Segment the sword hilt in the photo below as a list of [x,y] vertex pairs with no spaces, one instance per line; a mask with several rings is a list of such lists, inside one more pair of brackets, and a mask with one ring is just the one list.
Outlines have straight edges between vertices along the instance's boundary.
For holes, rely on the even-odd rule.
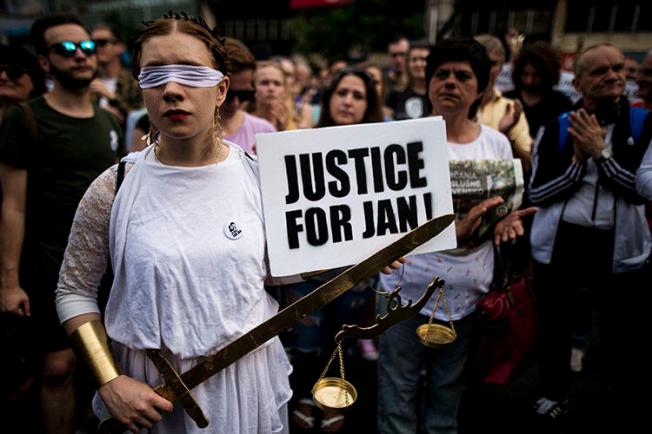
[[[179,401],[190,418],[193,419],[199,428],[205,428],[210,423],[195,400],[190,391],[167,359],[163,356],[159,350],[149,349],[147,353],[148,358],[152,361],[164,380],[165,383],[154,388],[154,392],[160,396],[171,402]],[[100,422],[99,429],[100,434],[121,434],[127,429],[123,424],[116,419],[112,418],[108,418]]]
[[195,400],[190,391],[171,364],[161,353],[160,350],[152,349],[148,349],[147,355],[158,370],[165,382],[164,384],[159,386],[154,389],[156,393],[172,402],[176,399],[181,403],[188,416],[196,423],[199,428],[205,428],[209,424],[208,420]]
[[[100,434],[122,434],[129,429],[123,424],[113,417],[109,417],[99,422],[98,430]],[[162,384],[153,389],[155,393],[173,403],[176,399],[174,392],[167,388],[165,384]]]

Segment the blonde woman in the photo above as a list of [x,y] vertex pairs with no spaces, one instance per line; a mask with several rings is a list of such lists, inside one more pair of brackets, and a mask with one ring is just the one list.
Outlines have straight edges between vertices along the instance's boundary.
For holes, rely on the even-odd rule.
[[303,110],[298,114],[289,89],[287,78],[280,64],[272,61],[259,62],[254,78],[254,83],[256,90],[256,96],[246,109],[249,113],[267,120],[279,131],[311,127],[311,115],[309,106],[303,106]]

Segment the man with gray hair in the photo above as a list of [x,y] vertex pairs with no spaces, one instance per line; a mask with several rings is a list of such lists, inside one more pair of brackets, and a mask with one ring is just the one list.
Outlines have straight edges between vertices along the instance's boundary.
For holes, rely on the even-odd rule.
[[534,147],[529,195],[532,204],[541,207],[534,218],[531,234],[534,278],[539,312],[541,361],[540,366],[544,395],[535,405],[537,413],[546,419],[557,420],[567,412],[571,381],[570,366],[572,323],[577,313],[571,300],[586,288],[595,302],[600,321],[602,349],[607,359],[608,374],[612,387],[613,423],[619,423],[617,432],[634,432],[623,427],[637,417],[636,403],[626,390],[643,373],[641,344],[646,330],[644,309],[648,309],[648,282],[642,283],[641,272],[650,253],[651,242],[642,204],[645,200],[636,192],[635,174],[652,137],[652,118],[645,110],[630,108],[624,95],[625,81],[624,54],[611,44],[599,44],[583,50],[576,59],[574,85],[584,96],[575,109],[544,126]]

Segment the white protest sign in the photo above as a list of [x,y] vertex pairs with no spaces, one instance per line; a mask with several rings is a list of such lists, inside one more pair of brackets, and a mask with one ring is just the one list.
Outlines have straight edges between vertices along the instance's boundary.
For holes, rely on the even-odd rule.
[[[351,265],[359,262],[430,219],[453,212],[446,139],[444,122],[439,116],[414,120],[280,132],[256,135],[269,259],[272,276],[281,276]],[[451,226],[412,253],[424,253],[456,247],[455,229]]]

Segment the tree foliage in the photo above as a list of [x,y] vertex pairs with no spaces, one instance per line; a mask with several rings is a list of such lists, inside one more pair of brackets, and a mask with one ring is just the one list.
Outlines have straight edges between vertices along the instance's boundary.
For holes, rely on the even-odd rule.
[[396,35],[404,35],[411,39],[420,39],[424,36],[423,18],[425,2],[412,2],[392,0],[356,0],[350,6],[303,11],[293,18],[291,27],[296,40],[295,51],[306,53],[318,52],[329,59],[348,58],[355,51],[366,53],[373,51],[385,51],[387,43]]

